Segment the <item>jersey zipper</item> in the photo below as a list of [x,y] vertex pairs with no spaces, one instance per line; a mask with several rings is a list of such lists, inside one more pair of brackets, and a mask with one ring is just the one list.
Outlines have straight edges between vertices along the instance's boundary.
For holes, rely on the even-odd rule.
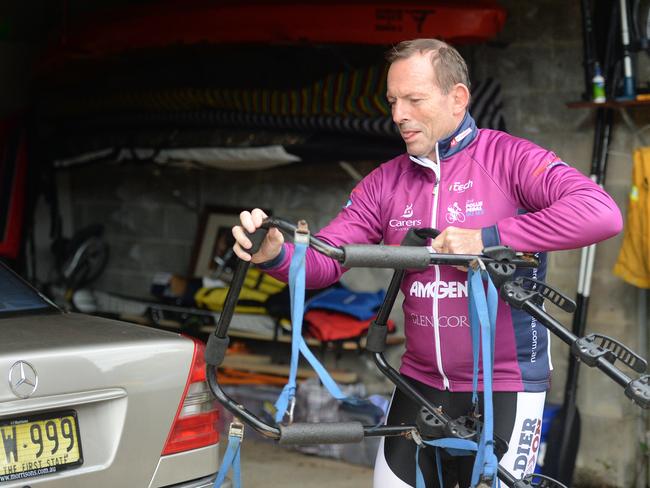
[[[445,390],[449,390],[449,381],[444,372],[442,361],[442,357],[440,341],[439,322],[438,297],[434,293],[433,304],[433,316],[435,343],[435,350],[437,366],[443,380],[443,386]],[[438,147],[438,143],[435,144],[436,164],[434,167],[435,179],[436,179],[433,190],[433,205],[431,223],[431,228],[436,229],[437,223],[437,216],[441,175],[441,168]],[[434,265],[434,275],[435,283],[440,282],[440,269],[439,265]]]

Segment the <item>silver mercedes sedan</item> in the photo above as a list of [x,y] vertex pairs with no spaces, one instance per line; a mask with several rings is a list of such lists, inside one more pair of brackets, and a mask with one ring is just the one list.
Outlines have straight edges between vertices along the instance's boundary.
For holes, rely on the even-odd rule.
[[64,313],[6,267],[0,264],[0,487],[85,488],[121,487],[148,488],[162,487],[187,488],[212,487],[218,467],[218,409],[205,381],[204,347],[202,343],[183,336],[129,323],[72,313]]

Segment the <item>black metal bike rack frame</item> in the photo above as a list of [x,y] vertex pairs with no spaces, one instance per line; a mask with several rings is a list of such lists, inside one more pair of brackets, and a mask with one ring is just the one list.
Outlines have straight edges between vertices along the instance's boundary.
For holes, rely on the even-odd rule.
[[[330,423],[299,423],[271,425],[259,418],[226,394],[218,383],[217,368],[223,361],[229,341],[227,332],[250,262],[240,261],[235,270],[216,329],[208,341],[205,354],[208,383],[217,400],[236,417],[265,437],[276,440],[281,444],[311,444],[360,442],[364,437],[387,436],[411,436],[416,442],[434,430],[439,436],[477,440],[480,423],[475,418],[468,425],[467,418],[451,419],[437,406],[432,404],[407,382],[386,360],[383,354],[386,346],[387,321],[399,291],[406,269],[422,269],[432,265],[470,266],[480,262],[490,275],[502,298],[512,306],[526,311],[570,346],[572,350],[585,364],[597,367],[623,387],[627,396],[644,408],[650,408],[650,383],[648,374],[634,381],[612,364],[616,359],[640,373],[645,372],[646,362],[626,347],[613,339],[593,334],[585,338],[578,338],[548,314],[540,305],[544,298],[568,311],[576,305],[561,293],[545,284],[534,280],[523,281],[513,277],[517,267],[534,267],[538,264],[535,258],[504,247],[485,248],[482,255],[441,254],[429,251],[425,246],[428,238],[434,238],[437,232],[429,228],[409,231],[401,246],[373,245],[352,245],[335,247],[309,235],[309,246],[347,267],[366,267],[387,268],[395,270],[376,318],[368,332],[366,348],[371,353],[378,368],[394,385],[420,407],[420,413],[413,425],[381,426],[365,426],[358,422]],[[499,465],[497,477],[508,486],[514,488],[567,488],[551,478],[535,474],[517,479]],[[268,230],[273,226],[288,234],[300,233],[303,228],[277,218],[269,218],[264,221],[261,229],[249,236],[253,246],[247,250],[250,254],[256,253]]]

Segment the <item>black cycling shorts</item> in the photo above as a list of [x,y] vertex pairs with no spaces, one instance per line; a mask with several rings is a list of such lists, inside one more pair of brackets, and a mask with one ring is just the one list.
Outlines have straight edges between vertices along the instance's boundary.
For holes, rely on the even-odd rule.
[[[494,434],[508,443],[508,450],[500,460],[500,465],[518,479],[525,475],[533,472],[539,451],[545,392],[534,393],[520,392],[493,392],[494,420]],[[375,465],[374,480],[374,488],[391,488],[414,487],[416,478],[415,458],[416,452],[415,441],[401,437],[385,437],[380,443]],[[472,392],[452,392],[438,390],[410,378],[403,377],[434,405],[442,407],[443,412],[453,419],[469,414],[472,409]],[[445,488],[465,488],[470,486],[472,469],[474,460],[473,456],[452,456],[441,450],[442,469]],[[397,389],[393,395],[387,419],[387,425],[409,424],[414,425],[419,409],[411,400]],[[439,488],[434,448],[426,447],[420,450],[419,462],[427,488]],[[479,399],[483,396],[479,392]]]

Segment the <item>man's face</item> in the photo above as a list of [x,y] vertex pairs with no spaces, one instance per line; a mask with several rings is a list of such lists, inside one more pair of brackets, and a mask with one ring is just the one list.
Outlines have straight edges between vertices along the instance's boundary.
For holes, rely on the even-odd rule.
[[392,63],[389,69],[387,79],[387,98],[392,110],[392,118],[397,125],[406,144],[408,153],[415,156],[431,156],[434,160],[436,155],[432,155],[436,142],[452,133],[457,126],[459,121],[454,114],[454,99],[453,90],[444,95],[437,85],[429,53],[416,54],[408,58],[399,60]]

